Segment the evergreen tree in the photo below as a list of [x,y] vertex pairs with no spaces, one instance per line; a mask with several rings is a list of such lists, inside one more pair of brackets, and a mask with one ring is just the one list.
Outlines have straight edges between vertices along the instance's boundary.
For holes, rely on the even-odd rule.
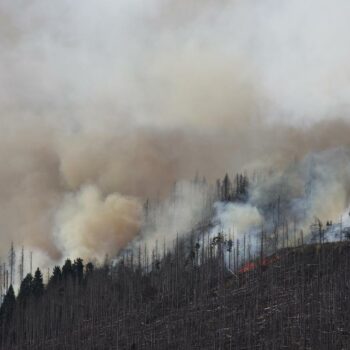
[[240,174],[237,173],[236,176],[236,187],[235,196],[235,200],[239,201],[241,196],[241,179]]
[[33,278],[31,274],[27,274],[27,275],[23,280],[20,286],[19,292],[18,295],[18,302],[24,305],[25,305],[27,300],[30,296],[32,294],[33,284]]
[[77,258],[74,262],[73,266],[73,270],[75,278],[77,278],[78,282],[80,283],[82,281],[83,277],[83,273],[84,269],[83,260],[81,258]]
[[62,275],[65,280],[66,278],[67,280],[68,276],[72,276],[73,272],[72,263],[70,259],[67,259],[65,262],[64,266],[62,268]]
[[62,274],[61,270],[59,266],[55,266],[53,270],[53,273],[49,281],[49,285],[51,285],[59,283],[62,279]]
[[15,308],[16,300],[14,292],[12,285],[11,284],[5,296],[2,304],[0,308],[0,320],[6,324],[10,321],[13,312]]
[[223,198],[221,198],[225,201],[229,201],[231,196],[231,182],[229,178],[228,174],[226,174],[223,181],[222,186],[222,194]]
[[43,294],[44,290],[43,277],[41,272],[39,268],[38,267],[35,273],[32,285],[32,291],[34,296],[39,297]]
[[91,276],[92,276],[94,270],[94,266],[92,262],[90,262],[86,264],[85,269],[85,280]]
[[248,195],[249,181],[248,176],[246,175],[244,175],[242,181],[242,188],[241,193],[242,191],[243,200],[247,200]]
[[93,272],[94,268],[94,267],[93,263],[89,262],[90,263],[87,263],[85,268],[86,272],[87,275],[91,274]]

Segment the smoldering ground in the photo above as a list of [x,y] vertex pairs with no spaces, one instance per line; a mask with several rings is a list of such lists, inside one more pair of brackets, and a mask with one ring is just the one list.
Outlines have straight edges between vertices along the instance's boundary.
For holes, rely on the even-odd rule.
[[[192,177],[197,171],[212,181],[226,172],[273,168],[279,173],[310,153],[348,146],[349,124],[349,83],[348,2],[340,1],[336,7],[329,1],[249,1],[192,1],[184,3],[172,1],[96,1],[43,3],[5,0],[0,5],[0,75],[0,99],[1,113],[0,148],[2,163],[0,170],[0,215],[2,250],[4,256],[11,241],[41,251],[51,261],[74,255],[101,258],[105,253],[114,254],[140,233],[142,204],[147,197],[166,197],[175,180]],[[341,160],[333,165],[341,168],[334,183],[347,190],[347,170],[343,168]],[[347,196],[339,198],[340,191],[335,190],[325,196],[341,207],[347,204]],[[329,201],[318,201],[315,212],[327,211],[322,203]],[[316,171],[314,176],[324,176]]]

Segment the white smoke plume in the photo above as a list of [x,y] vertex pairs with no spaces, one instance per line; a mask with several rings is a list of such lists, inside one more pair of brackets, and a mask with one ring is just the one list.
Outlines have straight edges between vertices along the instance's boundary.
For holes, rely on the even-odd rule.
[[150,250],[155,248],[156,242],[160,248],[171,249],[177,237],[182,237],[191,233],[191,231],[202,225],[212,214],[212,209],[213,195],[209,186],[201,180],[197,179],[194,181],[181,181],[176,183],[173,188],[169,197],[164,200],[153,203],[147,203],[146,214],[140,237],[138,242],[147,245]]
[[57,225],[57,232],[55,232],[57,243],[64,255],[72,258],[79,256],[86,258],[94,257],[102,261],[105,255],[113,256],[116,252],[116,249],[120,249],[126,246],[130,239],[137,235],[140,229],[141,213],[139,202],[132,198],[128,198],[119,194],[111,194],[104,198],[97,188],[92,186],[88,186],[81,189],[78,195],[68,194],[64,200],[61,208],[56,215]]
[[220,232],[233,233],[237,239],[241,239],[245,234],[249,234],[252,230],[261,229],[262,225],[264,221],[257,207],[254,207],[249,204],[243,203],[245,204],[231,203],[217,202],[215,204],[216,216],[213,220],[218,222],[218,224],[213,231],[214,235]]

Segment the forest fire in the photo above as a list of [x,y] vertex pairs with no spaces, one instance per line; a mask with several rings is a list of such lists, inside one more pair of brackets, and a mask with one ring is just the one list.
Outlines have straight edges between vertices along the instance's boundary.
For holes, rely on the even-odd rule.
[[240,268],[239,273],[244,273],[252,271],[258,268],[259,265],[263,268],[267,267],[276,262],[280,259],[276,254],[275,256],[267,257],[262,258],[260,264],[252,261],[250,261],[243,265],[241,269]]
[[244,264],[244,265],[239,271],[239,273],[244,273],[252,271],[256,269],[257,268],[257,264],[255,262],[251,262],[251,261]]
[[350,141],[350,40],[349,1],[227,0],[161,0],[77,1],[0,0],[0,313],[0,350],[100,350],[111,349],[134,350],[289,349],[350,350]]

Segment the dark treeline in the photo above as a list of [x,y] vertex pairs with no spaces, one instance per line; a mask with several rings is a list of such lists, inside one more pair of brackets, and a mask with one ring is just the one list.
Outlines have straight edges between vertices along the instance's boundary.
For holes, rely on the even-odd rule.
[[216,183],[216,191],[218,200],[223,201],[246,201],[248,197],[249,181],[247,174],[236,174],[234,182],[227,173],[222,180],[218,179]]
[[[171,252],[157,249],[149,253],[141,250],[135,255],[131,252],[127,253],[116,263],[107,262],[98,268],[89,263],[85,265],[81,259],[67,260],[62,268],[56,266],[48,283],[44,287],[41,271],[37,269],[33,277],[29,274],[23,279],[17,298],[10,285],[0,311],[1,349],[276,349],[348,349],[350,345],[350,329],[349,298],[350,246],[348,242],[327,243],[314,245],[307,245],[279,250],[275,255],[267,259],[262,256],[250,257],[250,263],[229,268],[224,253],[235,254],[230,243],[220,235],[211,239],[203,236],[201,242],[193,238],[177,239]],[[233,256],[232,261],[238,262],[237,256]]]

